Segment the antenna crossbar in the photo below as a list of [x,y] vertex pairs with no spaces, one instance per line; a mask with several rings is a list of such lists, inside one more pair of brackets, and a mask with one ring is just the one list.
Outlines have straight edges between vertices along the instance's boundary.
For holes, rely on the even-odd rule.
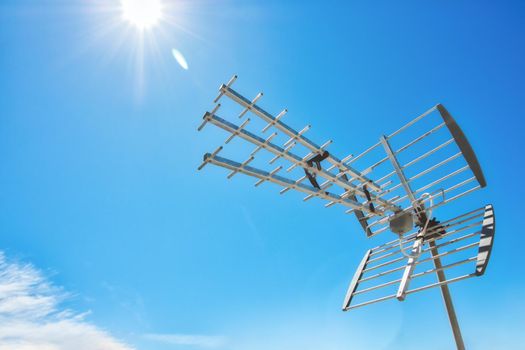
[[321,190],[305,184],[297,182],[287,178],[250,166],[249,166],[244,163],[239,163],[232,160],[208,153],[204,157],[204,163],[209,163],[237,172],[261,179],[262,180],[272,182],[282,186],[292,188],[301,192],[311,195],[330,201],[334,201],[344,206],[354,208],[360,210],[366,210],[366,207],[355,201],[348,199],[343,199],[339,196],[330,192]]

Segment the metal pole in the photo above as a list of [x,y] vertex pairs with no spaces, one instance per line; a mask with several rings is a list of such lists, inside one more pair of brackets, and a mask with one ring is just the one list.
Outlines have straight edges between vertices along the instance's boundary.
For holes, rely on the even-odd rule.
[[[440,287],[452,330],[455,339],[456,345],[458,350],[465,350],[465,347],[458,322],[448,286],[447,284],[442,284]],[[438,255],[438,250],[435,241],[430,241],[429,244],[435,268],[438,270],[436,272],[439,282],[444,282],[446,279],[444,272],[442,269],[442,264],[440,259]]]
[[[457,319],[447,284],[445,284],[446,278],[442,268],[443,268],[435,241],[430,241],[429,245],[431,249],[431,253],[439,282],[444,284],[440,286],[443,298],[447,311],[449,319],[451,325],[458,350],[465,350],[465,348]],[[402,168],[396,158],[396,154],[392,149],[386,137],[382,136],[380,140],[384,147],[386,152],[392,163],[401,183],[405,190],[414,210],[418,213],[422,211],[422,207],[417,200],[404,173]],[[409,276],[412,272],[408,264],[396,297],[400,300],[404,300],[404,296],[403,283],[404,281],[406,289]]]

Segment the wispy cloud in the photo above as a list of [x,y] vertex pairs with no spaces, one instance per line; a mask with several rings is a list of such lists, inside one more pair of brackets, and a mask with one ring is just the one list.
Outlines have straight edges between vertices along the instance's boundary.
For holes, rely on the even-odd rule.
[[61,308],[60,304],[66,296],[65,292],[61,289],[52,285],[40,271],[30,264],[10,261],[6,258],[4,253],[0,251],[0,350],[24,350],[28,349],[47,350],[64,350],[68,349],[83,350],[132,350],[133,348],[120,341],[104,330],[86,321],[85,316],[90,313],[79,314],[67,309]]
[[161,342],[172,345],[182,345],[199,347],[204,348],[218,348],[224,346],[226,342],[226,338],[223,336],[211,336],[207,335],[185,334],[146,334],[145,338],[156,341]]

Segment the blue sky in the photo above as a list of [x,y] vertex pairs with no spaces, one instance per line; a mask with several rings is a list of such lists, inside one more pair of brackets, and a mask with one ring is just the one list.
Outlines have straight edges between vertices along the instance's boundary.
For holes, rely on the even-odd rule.
[[[409,297],[405,302],[390,301],[347,313],[339,311],[346,287],[365,250],[382,242],[380,238],[366,241],[355,218],[312,202],[302,203],[299,196],[278,196],[279,188],[270,184],[257,189],[240,177],[228,182],[220,168],[197,172],[203,153],[211,151],[223,137],[218,132],[196,133],[204,112],[210,109],[219,85],[238,73],[237,88],[248,96],[265,91],[261,104],[271,112],[289,108],[286,122],[298,128],[312,123],[311,138],[319,142],[332,138],[337,155],[357,152],[437,103],[444,103],[459,122],[477,153],[489,186],[463,202],[473,208],[492,202],[498,219],[495,249],[486,276],[451,286],[465,341],[472,349],[523,348],[525,278],[519,266],[524,238],[521,233],[524,126],[522,113],[525,96],[524,2],[518,1],[340,1],[166,1],[164,21],[142,35],[122,19],[118,1],[5,1],[0,6],[0,106],[1,193],[0,200],[0,244],[2,268],[13,271],[13,279],[25,272],[36,281],[20,287],[30,296],[45,294],[51,301],[40,322],[70,322],[73,328],[90,327],[91,334],[119,349],[319,349],[420,349],[423,342],[428,349],[452,348],[452,338],[437,289]],[[172,57],[173,47],[185,56],[190,69],[184,71]],[[68,309],[65,321],[55,314]],[[0,339],[10,333],[0,326]],[[38,327],[25,317],[26,326]],[[33,333],[29,327],[20,336]]]

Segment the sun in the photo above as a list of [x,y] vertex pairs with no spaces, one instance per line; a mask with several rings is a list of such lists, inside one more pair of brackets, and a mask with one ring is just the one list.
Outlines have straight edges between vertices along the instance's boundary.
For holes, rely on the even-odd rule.
[[148,29],[156,25],[162,17],[162,4],[161,0],[121,0],[122,15],[125,20],[131,23],[141,30]]

